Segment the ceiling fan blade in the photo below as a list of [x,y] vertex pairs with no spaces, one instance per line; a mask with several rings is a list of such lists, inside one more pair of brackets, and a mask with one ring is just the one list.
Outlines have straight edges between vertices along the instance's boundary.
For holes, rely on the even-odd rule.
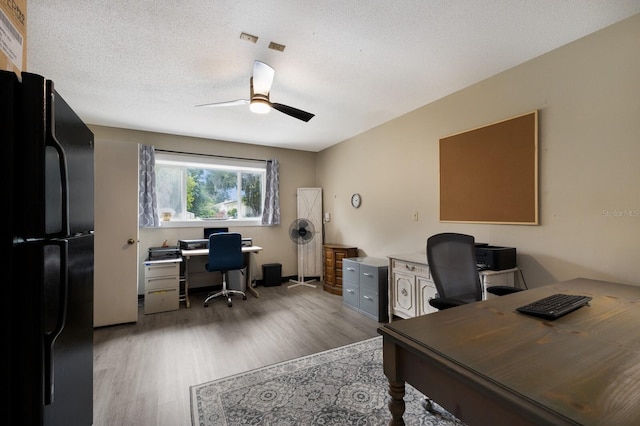
[[243,99],[237,99],[239,100],[228,101],[215,103],[196,105],[198,107],[219,107],[236,106],[249,104],[249,100]]
[[283,113],[303,121],[307,122],[316,115],[293,107],[277,103],[271,103],[271,107]]
[[258,93],[267,96],[271,88],[273,81],[275,73],[274,69],[268,65],[262,62],[258,61],[254,61],[253,78],[253,87],[254,93]]

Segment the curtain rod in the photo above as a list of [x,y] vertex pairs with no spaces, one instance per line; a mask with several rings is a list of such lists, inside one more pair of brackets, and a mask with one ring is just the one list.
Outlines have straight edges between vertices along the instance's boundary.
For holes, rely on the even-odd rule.
[[237,157],[231,156],[227,156],[208,154],[195,153],[178,151],[169,150],[161,149],[157,149],[154,151],[159,152],[175,154],[180,154],[200,156],[220,158],[228,159],[241,160],[261,162],[271,162],[272,160],[259,159],[253,158]]

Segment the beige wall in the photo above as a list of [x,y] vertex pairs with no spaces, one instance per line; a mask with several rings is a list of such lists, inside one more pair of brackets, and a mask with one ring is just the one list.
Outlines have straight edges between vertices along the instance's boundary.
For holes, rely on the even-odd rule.
[[[427,236],[444,231],[470,233],[480,242],[517,247],[519,264],[530,287],[580,276],[640,285],[640,48],[640,14],[632,18],[544,55],[320,152],[317,157],[317,185],[324,189],[324,209],[332,215],[325,229],[327,242],[357,245],[365,255],[381,257],[391,254],[424,250]],[[439,223],[438,141],[442,137],[531,111],[539,109],[539,182],[540,226]],[[360,209],[351,208],[349,200],[354,191],[363,195]],[[413,211],[418,211],[419,221],[413,221]],[[477,188],[488,192],[492,188]]]
[[[277,158],[280,164],[280,179],[281,225],[265,227],[260,226],[252,227],[230,228],[230,230],[240,232],[245,236],[253,238],[254,244],[264,247],[263,251],[252,257],[253,261],[252,266],[254,273],[261,275],[261,265],[269,263],[282,263],[282,276],[292,276],[297,274],[297,246],[288,238],[288,227],[297,216],[297,187],[311,187],[315,185],[315,153],[203,139],[96,126],[91,126],[97,143],[106,143],[116,141],[134,144],[148,144],[160,149],[226,156],[232,156],[261,159]],[[141,229],[139,236],[139,258],[141,262],[147,257],[148,247],[159,246],[166,240],[171,245],[177,244],[178,239],[202,238],[203,226],[191,228],[177,228]],[[113,206],[113,208],[133,208],[137,210],[137,206]],[[138,282],[143,283],[141,274]]]

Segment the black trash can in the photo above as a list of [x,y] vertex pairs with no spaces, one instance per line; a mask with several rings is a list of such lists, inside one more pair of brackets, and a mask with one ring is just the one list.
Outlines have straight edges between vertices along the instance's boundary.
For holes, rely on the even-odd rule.
[[262,268],[263,286],[267,287],[272,286],[279,286],[282,282],[282,278],[281,274],[282,270],[282,265],[278,263],[272,263],[270,264],[263,264]]

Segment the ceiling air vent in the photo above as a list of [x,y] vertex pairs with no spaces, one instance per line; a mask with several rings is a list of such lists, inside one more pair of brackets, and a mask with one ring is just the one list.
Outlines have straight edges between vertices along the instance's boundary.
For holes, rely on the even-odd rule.
[[283,52],[286,46],[284,45],[273,42],[270,42],[268,46],[268,48],[282,52]]

